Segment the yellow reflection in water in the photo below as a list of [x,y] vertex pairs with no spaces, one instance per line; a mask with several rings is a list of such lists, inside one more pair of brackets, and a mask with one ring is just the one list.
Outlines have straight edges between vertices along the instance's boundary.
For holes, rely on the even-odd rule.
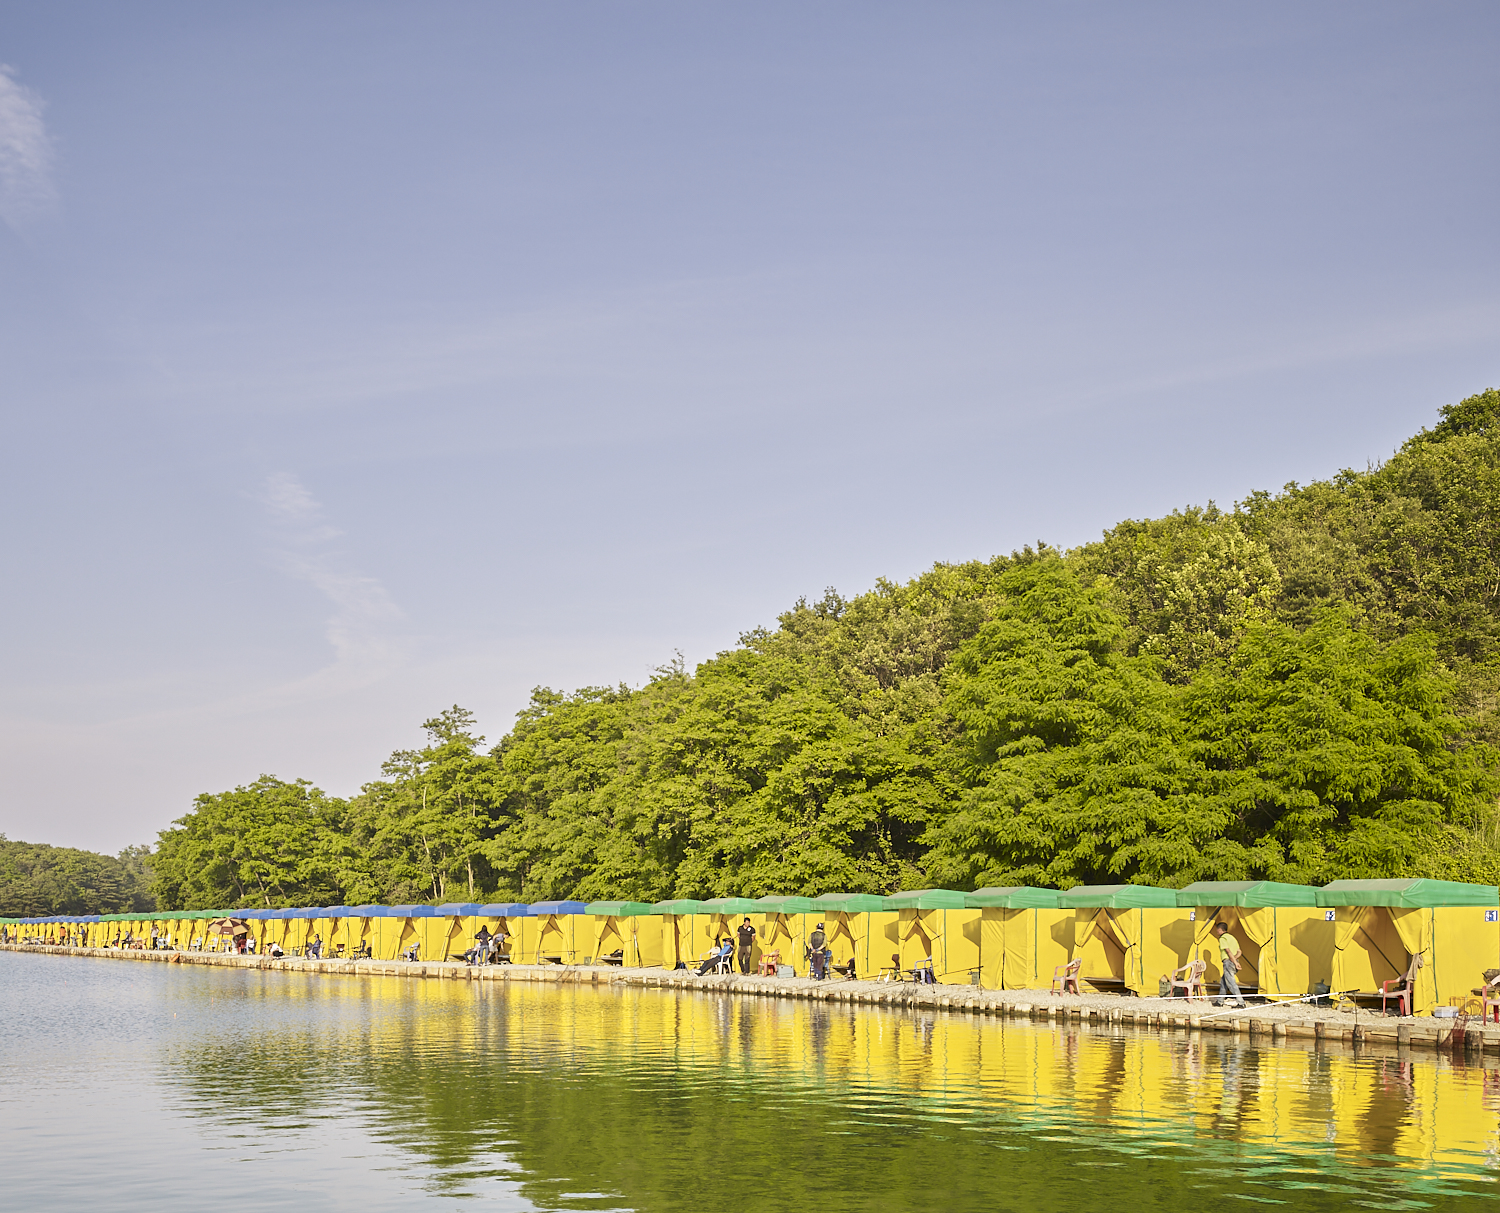
[[1093,1149],[1127,1154],[1214,1142],[1234,1143],[1236,1167],[1253,1170],[1259,1160],[1277,1172],[1278,1187],[1325,1187],[1328,1168],[1393,1168],[1423,1180],[1492,1181],[1497,1172],[1500,1072],[1493,1059],[1450,1059],[1430,1054],[1363,1056],[1291,1046],[1250,1047],[1229,1036],[1054,1028],[937,1012],[895,1011],[772,999],[736,999],[725,995],[506,981],[479,983],[370,978],[314,981],[270,979],[259,992],[268,999],[355,999],[369,1004],[360,1042],[372,1055],[453,1051],[457,1041],[483,1039],[506,1055],[562,1070],[605,1070],[612,1074],[701,1072],[740,1078],[762,1090],[836,1096],[842,1117],[874,1125],[895,1114],[976,1129],[1028,1129],[1045,1140],[1086,1139]]

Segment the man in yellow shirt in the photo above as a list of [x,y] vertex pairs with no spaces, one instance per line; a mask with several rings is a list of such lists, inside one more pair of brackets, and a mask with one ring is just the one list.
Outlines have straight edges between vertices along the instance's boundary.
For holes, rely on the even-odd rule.
[[1211,929],[1212,936],[1218,940],[1221,960],[1221,975],[1219,987],[1220,1006],[1228,996],[1233,998],[1236,1006],[1242,1008],[1247,1006],[1238,986],[1236,977],[1243,960],[1238,941],[1229,933],[1227,924],[1218,920]]

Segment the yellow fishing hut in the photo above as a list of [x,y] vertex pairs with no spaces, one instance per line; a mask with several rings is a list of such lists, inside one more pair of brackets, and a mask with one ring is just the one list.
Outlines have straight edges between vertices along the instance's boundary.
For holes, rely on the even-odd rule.
[[1256,881],[1197,881],[1176,892],[1179,907],[1187,909],[1193,930],[1193,944],[1189,959],[1202,959],[1206,962],[1205,980],[1212,985],[1221,982],[1221,950],[1211,933],[1215,922],[1222,921],[1239,944],[1246,963],[1236,977],[1242,993],[1262,995],[1270,999],[1303,997],[1313,992],[1317,982],[1331,980],[1334,950],[1334,928],[1318,905],[1316,887],[1262,880]]
[[1419,878],[1334,881],[1316,891],[1316,899],[1335,932],[1331,984],[1333,991],[1377,995],[1382,983],[1400,977],[1410,971],[1414,956],[1420,954],[1424,964],[1414,972],[1412,1014],[1427,1015],[1437,1006],[1466,1004],[1484,984],[1483,971],[1500,967],[1500,891],[1498,887]]
[[981,978],[981,909],[968,907],[965,893],[940,888],[896,893],[884,898],[885,910],[896,912],[900,968],[907,970],[926,967],[930,960],[936,981],[946,984],[973,984]]
[[1056,970],[1070,961],[1073,949],[1075,910],[1059,908],[1057,890],[1025,886],[986,887],[964,895],[967,909],[979,911],[981,985],[990,989],[1047,989]]
[[1178,907],[1176,890],[1133,884],[1079,886],[1059,893],[1058,907],[1075,911],[1073,955],[1083,959],[1081,978],[1097,991],[1116,992],[1130,991],[1140,996],[1158,996],[1160,978],[1186,963],[1193,945],[1193,924],[1186,910]]

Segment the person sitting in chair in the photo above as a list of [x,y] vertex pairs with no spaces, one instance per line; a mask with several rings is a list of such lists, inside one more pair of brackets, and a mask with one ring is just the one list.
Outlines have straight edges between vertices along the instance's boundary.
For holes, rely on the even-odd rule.
[[714,948],[703,960],[696,974],[700,976],[709,974],[721,961],[733,956],[733,946],[732,937],[725,937],[721,939],[716,936],[716,943]]
[[832,966],[834,971],[843,975],[846,980],[852,981],[857,979],[855,960],[852,955],[847,964],[842,966],[836,964]]

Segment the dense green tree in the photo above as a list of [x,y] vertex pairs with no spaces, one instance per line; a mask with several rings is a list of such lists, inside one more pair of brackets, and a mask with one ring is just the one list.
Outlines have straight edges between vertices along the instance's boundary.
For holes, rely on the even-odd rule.
[[338,877],[345,836],[343,826],[344,804],[302,780],[289,783],[265,774],[251,784],[224,793],[199,795],[193,811],[162,832],[154,859],[154,891],[162,909],[196,909],[278,907],[338,903],[342,891]]
[[495,886],[484,852],[484,842],[497,830],[498,764],[480,749],[485,739],[475,733],[472,713],[455,705],[422,724],[430,743],[421,750],[395,752],[381,768],[386,778],[366,785],[350,807],[350,826],[359,857],[343,869],[348,895],[362,901],[471,901]]
[[1222,513],[1212,503],[1205,509],[1191,508],[1157,520],[1123,522],[1106,533],[1102,540],[1070,554],[1070,562],[1080,576],[1107,575],[1127,624],[1123,639],[1127,651],[1161,657],[1163,670],[1172,681],[1186,682],[1202,664],[1231,654],[1249,623],[1267,618],[1280,590],[1281,576],[1266,544],[1246,533],[1235,516]]
[[37,917],[58,914],[96,914],[153,910],[155,903],[150,891],[150,847],[130,847],[116,857],[75,849],[8,840],[0,833],[0,917]]
[[929,866],[935,877],[963,885],[1025,883],[1060,885],[1126,880],[1177,886],[1194,879],[1269,878],[1301,882],[1441,869],[1456,834],[1497,791],[1488,748],[1464,744],[1464,728],[1449,708],[1454,679],[1439,665],[1430,637],[1407,637],[1382,645],[1332,611],[1304,632],[1272,621],[1252,625],[1233,654],[1204,667],[1186,687],[1169,686],[1146,659],[1121,655],[1122,621],[1109,610],[1107,586],[1083,587],[1060,561],[1015,571],[1017,596],[953,661],[948,706],[965,727],[961,752],[973,787],[933,832]]

